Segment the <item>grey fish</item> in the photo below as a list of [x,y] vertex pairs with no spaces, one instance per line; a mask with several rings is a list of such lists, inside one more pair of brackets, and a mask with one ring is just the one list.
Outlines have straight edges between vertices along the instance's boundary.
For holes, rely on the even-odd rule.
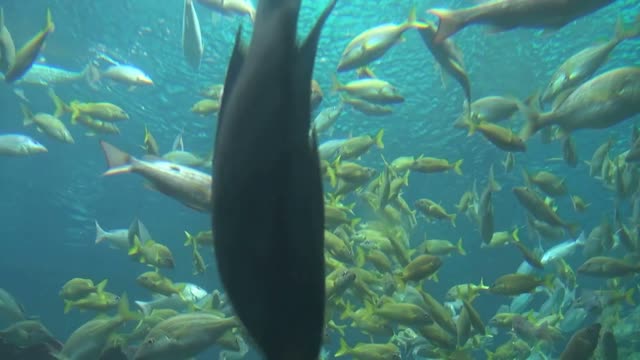
[[95,220],[96,233],[95,244],[98,244],[104,241],[108,243],[111,248],[116,249],[128,251],[131,246],[132,246],[129,241],[129,229],[116,229],[109,231],[105,231],[99,224],[97,220]]
[[527,125],[523,130],[522,136],[526,139],[541,129],[553,125],[558,125],[565,134],[580,129],[600,129],[607,128],[627,119],[640,112],[640,67],[621,67],[602,74],[581,85],[562,102],[549,112],[540,114],[535,112],[529,112]]
[[640,31],[640,28],[628,31],[624,30],[620,21],[616,27],[616,34],[612,39],[604,43],[588,47],[580,51],[569,58],[560,66],[552,76],[550,82],[542,95],[541,101],[546,102],[555,98],[563,92],[576,87],[590,78],[608,59],[611,52],[623,41],[627,39],[637,37]]
[[179,201],[190,208],[204,212],[211,211],[211,186],[212,180],[211,176],[191,168],[163,160],[148,161],[138,159],[101,140],[101,145],[108,163],[109,170],[103,174],[106,176],[133,172],[141,175],[150,181],[150,187],[162,193]]
[[0,289],[0,319],[5,319],[11,322],[15,322],[27,319],[24,309],[9,292],[1,288]]
[[9,156],[23,156],[46,152],[48,151],[47,148],[29,136],[17,134],[4,134],[0,136],[0,155]]
[[92,86],[99,76],[98,70],[92,65],[87,65],[81,72],[63,69],[49,65],[39,64],[33,64],[29,70],[18,80],[17,79],[16,84],[25,84],[45,86],[85,81]]
[[223,318],[216,315],[204,312],[175,315],[158,323],[148,334],[134,355],[133,360],[163,360],[186,359],[193,357],[210,347],[227,331],[239,325],[238,321],[235,317]]
[[428,27],[417,28],[417,29],[423,41],[428,48],[435,59],[445,72],[452,76],[460,85],[463,89],[465,95],[467,107],[471,105],[471,88],[470,81],[466,72],[460,49],[448,38],[440,43],[435,43],[436,29],[431,23]]
[[180,295],[173,294],[170,296],[158,295],[154,295],[152,301],[142,301],[138,300],[134,302],[146,317],[154,310],[159,309],[172,309],[178,311],[185,311],[190,309],[193,305],[201,307],[205,305],[210,296],[204,289],[194,284],[188,283],[177,283],[176,285],[180,286],[185,285]]
[[262,0],[259,4],[251,43],[246,54],[242,48],[239,31],[228,68],[215,142],[215,181],[212,222],[216,245],[215,254],[220,277],[236,313],[259,349],[268,360],[318,359],[323,338],[325,293],[324,264],[324,205],[321,174],[315,132],[309,137],[311,123],[310,86],[320,32],[336,1],[331,0],[302,45],[295,45],[300,0]]
[[505,31],[517,28],[535,28],[558,29],[579,18],[587,15],[615,1],[616,0],[492,0],[470,7],[456,10],[440,9],[432,9],[428,12],[438,17],[440,21],[434,42],[439,43],[467,26],[474,24],[484,24],[491,25],[495,31]]

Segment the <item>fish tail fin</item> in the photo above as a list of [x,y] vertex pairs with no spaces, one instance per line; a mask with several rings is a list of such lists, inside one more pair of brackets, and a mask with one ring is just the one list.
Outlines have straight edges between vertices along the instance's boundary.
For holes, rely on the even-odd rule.
[[584,231],[582,231],[576,240],[576,244],[580,245],[584,245],[585,244],[587,240],[586,235]]
[[439,19],[439,25],[433,40],[437,45],[452,35],[461,30],[464,25],[464,19],[456,15],[455,11],[444,9],[437,8],[428,10],[428,14],[429,13],[438,17]]
[[108,279],[105,279],[99,283],[96,287],[96,293],[100,294],[104,293],[104,289],[105,289],[108,282]]
[[535,94],[531,99],[526,105],[521,107],[520,109],[526,119],[526,123],[519,135],[524,141],[528,140],[532,136],[546,126],[541,120],[541,110],[539,107],[540,100],[539,99],[540,94]]
[[632,287],[624,293],[624,300],[630,305],[635,307],[635,301],[633,300],[633,296],[635,289],[636,288]]
[[417,18],[417,10],[415,4],[411,9],[409,13],[406,21],[404,25],[405,30],[406,29],[410,28],[421,29],[429,28],[431,26],[430,25],[422,21],[418,21]]
[[519,233],[519,228],[517,227],[513,230],[512,235],[512,237],[516,242],[520,242]]
[[455,223],[457,216],[457,214],[450,214],[449,216],[449,220],[450,220],[452,225],[455,229],[456,226],[456,223]]
[[102,229],[97,220],[95,220],[96,232],[95,244],[99,244],[100,243],[106,239],[107,232]]
[[129,249],[128,254],[130,256],[136,255],[139,254],[142,247],[140,240],[137,235],[134,235],[134,245]]
[[185,241],[184,246],[190,246],[194,245],[195,247],[195,243],[194,238],[188,231],[184,231],[186,237]]
[[31,110],[27,107],[27,105],[21,103],[20,106],[24,117],[23,120],[23,125],[26,126],[32,125],[34,123],[33,118],[33,114]]
[[70,108],[64,102],[55,92],[51,87],[48,92],[49,97],[51,98],[54,103],[55,107],[54,117],[59,117],[63,115],[65,113],[70,111]]
[[105,176],[126,173],[131,171],[131,162],[133,157],[127,153],[104,141],[101,141],[100,143],[106,158],[108,165],[109,169],[104,173]]
[[118,316],[124,321],[137,320],[141,320],[142,318],[139,313],[132,312],[129,307],[129,303],[127,294],[123,293],[118,304]]
[[73,302],[69,300],[64,300],[64,314],[66,314],[70,312],[73,307]]
[[53,21],[52,14],[50,9],[47,9],[46,24],[45,28],[45,32],[50,33],[54,32],[55,30],[55,25]]
[[463,175],[463,173],[461,168],[462,162],[463,164],[463,159],[459,159],[461,160],[456,161],[454,165],[454,172],[459,175]]
[[100,72],[97,66],[91,62],[90,63],[86,65],[82,72],[82,76],[88,85],[93,89],[97,89],[97,84],[100,80],[101,76]]
[[464,248],[463,247],[463,241],[462,236],[458,241],[456,246],[457,250],[460,255],[464,256],[467,254]]
[[340,338],[340,346],[339,350],[335,353],[335,357],[338,357],[343,356],[350,353],[352,349],[350,348],[344,339],[345,338]]
[[556,286],[554,281],[556,276],[554,275],[556,274],[547,274],[543,279],[543,285],[548,289],[551,291],[553,291],[555,287]]
[[380,149],[384,149],[383,137],[384,133],[384,129],[380,129],[376,134],[374,138],[375,145]]
[[152,309],[151,308],[147,302],[141,301],[136,301],[134,302],[142,312],[144,316],[148,316],[151,312]]

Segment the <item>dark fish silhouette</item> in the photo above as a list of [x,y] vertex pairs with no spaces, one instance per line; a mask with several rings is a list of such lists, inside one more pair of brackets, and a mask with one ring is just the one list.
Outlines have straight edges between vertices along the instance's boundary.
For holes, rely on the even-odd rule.
[[325,294],[323,249],[324,245],[324,209],[320,167],[315,134],[310,138],[311,115],[310,100],[310,84],[320,31],[336,2],[331,1],[302,45],[296,46],[296,32],[301,0],[262,0],[259,4],[251,43],[246,53],[241,47],[240,28],[228,68],[216,135],[214,168],[216,179],[213,189],[213,226],[217,264],[222,281],[236,313],[266,358],[272,360],[314,360],[318,358],[323,335]]

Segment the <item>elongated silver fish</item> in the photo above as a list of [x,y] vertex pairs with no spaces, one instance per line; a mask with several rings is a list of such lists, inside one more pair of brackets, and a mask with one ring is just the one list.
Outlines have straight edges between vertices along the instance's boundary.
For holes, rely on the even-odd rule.
[[185,0],[183,19],[182,40],[183,51],[188,64],[192,66],[194,69],[198,69],[203,52],[203,45],[199,20],[192,0]]
[[0,136],[0,155],[9,156],[24,156],[47,152],[47,149],[41,144],[39,142],[28,136],[19,134],[4,134]]
[[586,241],[586,237],[584,232],[581,232],[577,239],[571,239],[556,245],[546,251],[543,255],[540,260],[542,264],[546,264],[573,254],[577,248],[584,245]]
[[335,0],[330,2],[303,43],[296,47],[296,32],[301,0],[262,0],[259,4],[251,44],[246,55],[242,49],[239,30],[228,68],[219,117],[215,146],[215,182],[212,223],[216,245],[215,254],[221,279],[236,313],[267,360],[318,359],[323,338],[325,293],[324,264],[324,206],[321,174],[315,134],[309,138],[311,123],[310,86],[319,37],[323,25],[335,4]]
[[49,65],[39,64],[33,64],[31,68],[18,80],[17,79],[16,84],[28,84],[33,85],[46,86],[84,81],[91,85],[93,84],[99,75],[96,69],[91,65],[89,65],[79,72],[72,71]]
[[185,205],[196,210],[204,212],[211,211],[211,192],[212,176],[191,168],[160,159],[149,161],[138,159],[132,156],[108,143],[101,141],[101,145],[108,163],[109,170],[103,174],[106,176],[133,172],[141,175],[149,180],[151,188],[179,201]]

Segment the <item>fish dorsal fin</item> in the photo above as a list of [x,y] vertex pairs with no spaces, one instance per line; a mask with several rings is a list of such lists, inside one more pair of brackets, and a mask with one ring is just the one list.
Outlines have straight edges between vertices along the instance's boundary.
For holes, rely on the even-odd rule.
[[[231,57],[227,71],[224,84],[225,88],[221,99],[218,117],[218,124],[216,134],[216,143],[218,142],[218,138],[222,124],[224,120],[224,115],[228,99],[233,91],[238,76],[245,61],[246,51],[243,47],[241,36],[243,28],[242,25],[238,29],[236,35],[234,48]],[[214,163],[215,161],[215,153],[214,155]]]
[[[310,119],[311,107],[310,102],[305,99],[310,99],[311,93],[310,85],[321,31],[328,17],[335,6],[337,0],[331,0],[318,19],[305,40],[299,48],[297,56],[296,69],[296,86],[302,88],[295,89],[295,94],[306,100],[297,102],[302,108],[296,110],[296,119]],[[304,123],[304,133],[308,133],[311,122]]]
[[184,147],[183,138],[184,129],[182,129],[178,135],[176,137],[173,143],[172,148],[173,151],[184,151]]

